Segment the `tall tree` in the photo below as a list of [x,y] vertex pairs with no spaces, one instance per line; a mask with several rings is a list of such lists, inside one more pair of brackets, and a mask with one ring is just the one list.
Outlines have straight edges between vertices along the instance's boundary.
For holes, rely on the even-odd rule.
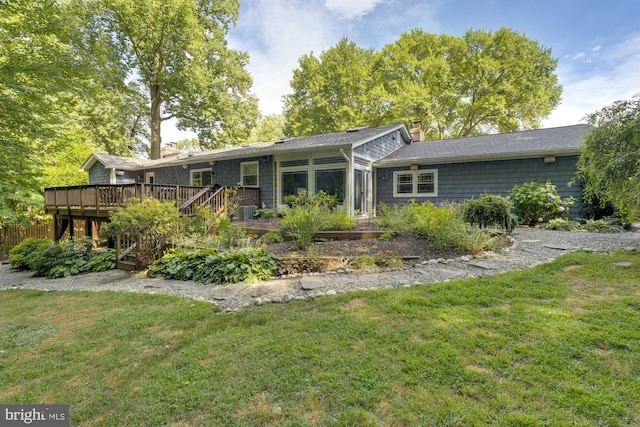
[[0,1],[0,147],[0,228],[24,221],[27,208],[41,206],[42,200],[40,193],[41,183],[40,176],[41,154],[48,141],[58,133],[64,113],[59,107],[72,97],[70,91],[76,81],[75,58],[74,53],[65,42],[61,41],[59,34],[63,33],[64,22],[58,2],[54,0],[44,0],[36,2],[29,0]]
[[284,130],[285,126],[285,120],[283,115],[277,114],[273,114],[262,117],[258,122],[252,130],[248,140],[249,143],[275,141],[283,138],[287,135]]
[[300,69],[294,70],[291,85],[294,93],[284,96],[286,124],[285,133],[297,136],[314,134],[341,130],[370,119],[367,109],[368,93],[373,88],[373,79],[369,72],[374,56],[373,50],[360,48],[354,43],[343,37],[335,46],[324,52],[317,58],[311,54],[301,57],[299,61]]
[[618,101],[588,116],[588,120],[591,127],[585,139],[581,156],[578,165],[578,177],[584,184],[584,195],[587,200],[603,203],[611,203],[620,217],[624,220],[630,222],[640,217],[640,93],[631,99]]
[[[402,34],[397,41],[386,46],[378,53],[371,51],[358,56],[347,53],[365,51],[343,40],[317,58],[310,55],[302,57],[291,84],[293,93],[285,97],[287,129],[296,135],[323,132],[365,125],[370,126],[394,122],[410,123],[414,119],[422,120],[427,138],[438,139],[538,127],[542,118],[547,116],[559,103],[561,91],[555,72],[557,62],[551,55],[551,50],[519,33],[506,28],[494,32],[469,30],[463,37],[430,34],[418,29]],[[343,73],[335,73],[336,67],[326,58],[341,57]],[[322,117],[329,117],[331,123],[323,122]]]
[[239,0],[209,0],[75,0],[85,6],[91,18],[87,31],[95,37],[105,34],[112,35],[119,62],[129,70],[128,78],[138,81],[146,90],[150,105],[150,155],[152,159],[160,158],[161,134],[161,122],[176,117],[178,121],[178,128],[196,130],[201,143],[211,146],[227,141],[244,140],[258,114],[256,99],[249,92],[252,80],[245,68],[248,60],[247,54],[227,47],[226,34],[238,18]]

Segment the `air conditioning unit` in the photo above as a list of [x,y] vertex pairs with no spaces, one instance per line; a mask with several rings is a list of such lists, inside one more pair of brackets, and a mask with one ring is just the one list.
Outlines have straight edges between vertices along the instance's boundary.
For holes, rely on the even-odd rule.
[[254,215],[256,211],[257,207],[255,206],[240,206],[238,209],[238,213],[239,219],[240,221],[244,221],[254,219]]

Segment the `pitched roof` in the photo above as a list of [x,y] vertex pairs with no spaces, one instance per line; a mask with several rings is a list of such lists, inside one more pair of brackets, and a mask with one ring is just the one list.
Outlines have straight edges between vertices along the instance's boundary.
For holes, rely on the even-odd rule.
[[305,151],[321,148],[332,147],[341,147],[345,146],[356,147],[396,130],[400,131],[407,142],[411,139],[405,125],[401,123],[384,126],[357,128],[343,131],[317,135],[292,138],[269,142],[261,142],[212,150],[208,150],[156,160],[146,166],[155,167],[189,163],[195,163],[216,160],[223,160],[268,155],[286,152]]
[[133,171],[143,168],[145,164],[148,164],[148,160],[136,158],[94,153],[89,158],[83,165],[80,170],[83,171],[88,171],[97,162],[101,163],[108,169],[116,169]]
[[153,160],[136,159],[132,158],[99,154],[93,154],[85,163],[81,169],[88,171],[96,161],[100,161],[108,168],[115,168],[125,170],[136,170],[176,165],[261,156],[286,152],[306,151],[314,149],[330,147],[356,147],[396,130],[401,132],[405,141],[409,141],[410,137],[405,125],[401,123],[384,126],[368,128],[357,128],[345,131],[309,136],[290,138],[278,141],[253,143],[244,145],[197,152]]
[[424,164],[455,163],[535,157],[549,155],[566,155],[579,154],[582,146],[582,139],[586,132],[588,125],[581,124],[571,126],[468,137],[434,141],[427,141],[414,143],[402,147],[383,159],[374,162],[374,166],[381,167],[398,166],[417,163]]

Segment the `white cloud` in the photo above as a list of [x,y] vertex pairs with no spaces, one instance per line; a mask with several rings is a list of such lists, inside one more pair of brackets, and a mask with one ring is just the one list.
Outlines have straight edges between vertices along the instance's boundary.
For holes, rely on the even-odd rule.
[[599,45],[591,49],[594,52],[596,52],[600,50],[601,48],[601,46]]
[[569,125],[584,122],[585,116],[601,109],[618,100],[630,99],[634,95],[640,92],[640,84],[637,78],[637,71],[640,67],[640,35],[636,35],[606,50],[589,64],[589,69],[595,70],[588,73],[581,72],[573,63],[560,64],[558,70],[559,80],[563,87],[563,97],[562,104],[553,112],[549,118],[543,121],[543,127],[549,127]]
[[325,0],[324,5],[328,10],[344,19],[351,19],[363,16],[374,9],[378,4],[383,2],[383,0]]
[[247,7],[241,10],[241,16],[238,28],[229,34],[230,47],[250,52],[250,63],[247,68],[253,77],[253,91],[258,95],[262,114],[282,113],[282,95],[290,92],[290,83],[292,72],[298,65],[298,60],[301,56],[312,52],[317,55],[337,42],[341,36],[340,29],[331,15],[321,4],[313,1],[293,0],[257,0],[246,3]]

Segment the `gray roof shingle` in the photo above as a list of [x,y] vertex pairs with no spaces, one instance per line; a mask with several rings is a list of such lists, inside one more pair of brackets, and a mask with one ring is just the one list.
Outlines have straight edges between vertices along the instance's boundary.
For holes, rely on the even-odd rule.
[[261,142],[244,145],[197,152],[153,160],[138,159],[100,154],[94,154],[84,164],[83,169],[88,171],[96,161],[101,161],[106,167],[127,170],[136,170],[176,165],[261,156],[286,152],[306,151],[326,147],[356,147],[398,129],[407,143],[410,139],[409,133],[403,123],[370,128],[358,128],[345,131],[286,139],[281,141]]
[[456,163],[479,161],[537,157],[548,155],[564,155],[579,154],[581,150],[583,137],[587,129],[587,125],[581,124],[570,126],[507,133],[413,143],[403,147],[381,160],[374,162],[374,166],[382,167],[397,166],[418,163],[423,164]]

